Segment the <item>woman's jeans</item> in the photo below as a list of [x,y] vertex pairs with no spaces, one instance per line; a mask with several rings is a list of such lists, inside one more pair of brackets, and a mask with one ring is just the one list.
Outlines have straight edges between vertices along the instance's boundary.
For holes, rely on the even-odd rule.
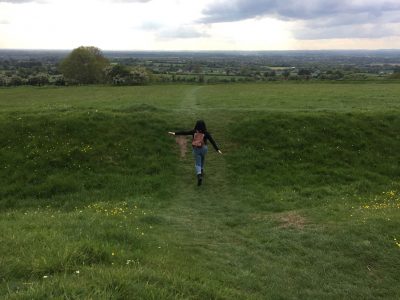
[[199,148],[193,147],[193,153],[195,161],[195,166],[196,174],[201,174],[202,169],[204,168],[205,156],[208,150],[208,148],[205,144],[203,147]]

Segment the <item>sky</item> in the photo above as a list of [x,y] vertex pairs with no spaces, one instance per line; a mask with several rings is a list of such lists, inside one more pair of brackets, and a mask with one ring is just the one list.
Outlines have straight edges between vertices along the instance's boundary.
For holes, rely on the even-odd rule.
[[72,49],[81,46],[95,46],[103,50],[312,50],[335,49],[400,49],[400,0],[201,0],[0,0],[0,49]]

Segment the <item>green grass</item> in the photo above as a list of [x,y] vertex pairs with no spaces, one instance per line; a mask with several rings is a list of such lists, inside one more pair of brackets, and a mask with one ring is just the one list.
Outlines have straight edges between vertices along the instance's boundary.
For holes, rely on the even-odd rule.
[[[202,86],[176,85],[133,87],[61,87],[0,89],[0,250],[0,297],[7,299],[365,299],[398,299],[400,295],[397,285],[400,279],[400,171],[398,150],[400,146],[400,89],[398,84],[365,84],[275,83]],[[224,153],[218,156],[211,147],[207,157],[205,182],[201,188],[196,187],[191,152],[181,159],[179,147],[167,131],[191,128],[197,118],[203,118]]]

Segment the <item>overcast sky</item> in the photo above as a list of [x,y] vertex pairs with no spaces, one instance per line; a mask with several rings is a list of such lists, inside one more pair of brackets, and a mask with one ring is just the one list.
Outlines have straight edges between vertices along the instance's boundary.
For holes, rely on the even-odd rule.
[[258,50],[339,49],[400,49],[400,0],[200,0],[0,0],[0,48],[57,49],[71,49],[83,45],[88,46],[93,45],[105,50]]

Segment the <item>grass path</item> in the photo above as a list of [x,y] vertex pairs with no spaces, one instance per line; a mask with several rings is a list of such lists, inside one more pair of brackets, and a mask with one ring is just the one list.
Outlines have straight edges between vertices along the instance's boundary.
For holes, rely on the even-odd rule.
[[[178,214],[181,218],[202,223],[202,215],[208,215],[212,210],[212,213],[225,211],[225,203],[232,199],[231,194],[228,187],[229,185],[227,177],[226,165],[226,161],[224,157],[216,153],[212,145],[209,145],[209,151],[206,157],[204,184],[200,188],[195,184],[197,183],[194,170],[194,160],[188,143],[189,150],[187,152],[185,157],[180,160],[178,170],[178,193],[175,199],[175,204],[179,203],[182,206],[176,208],[179,210]],[[198,105],[197,92],[203,87],[194,87],[181,102],[181,110],[188,112],[182,119],[182,122],[188,123],[185,121],[190,118],[190,123],[194,123],[198,118],[202,118]],[[224,136],[219,136],[215,138],[220,145],[224,145]],[[182,213],[182,211],[187,211],[188,215]],[[188,141],[191,138],[187,137]]]
[[[230,148],[226,129],[230,120],[211,116],[204,117],[205,110],[201,109],[200,100],[197,96],[202,87],[194,87],[181,102],[180,109],[186,113],[182,117],[182,122],[192,124],[197,119],[204,118],[212,131],[214,138],[225,154],[218,155],[211,144],[206,158],[204,184],[198,188],[194,170],[194,161],[190,149],[179,162],[177,177],[177,193],[174,198],[173,205],[163,212],[168,219],[169,225],[164,228],[163,236],[167,239],[164,242],[174,249],[169,257],[164,257],[165,261],[169,261],[175,271],[179,270],[183,280],[197,276],[203,280],[208,279],[201,284],[214,291],[209,297],[227,299],[233,298],[240,299],[252,299],[243,292],[247,289],[238,288],[239,284],[251,285],[253,265],[246,265],[245,261],[253,261],[259,254],[253,255],[248,247],[248,237],[234,228],[236,224],[246,222],[249,217],[249,213],[243,206],[232,187],[226,159]],[[224,266],[223,272],[227,275],[222,283],[218,272],[214,271],[215,266]],[[257,288],[251,292],[256,300],[262,296],[261,289]],[[176,253],[180,253],[178,260],[184,262],[180,266],[176,265]],[[175,149],[179,156],[178,144]]]

